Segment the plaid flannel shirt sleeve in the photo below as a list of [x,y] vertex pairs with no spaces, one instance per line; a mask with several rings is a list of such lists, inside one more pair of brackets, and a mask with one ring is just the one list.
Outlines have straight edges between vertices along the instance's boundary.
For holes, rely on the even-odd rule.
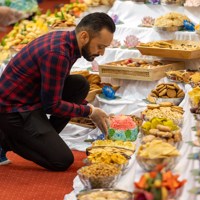
[[88,116],[90,111],[90,107],[86,105],[78,105],[73,103],[67,102],[62,100],[62,88],[63,90],[66,74],[66,73],[70,71],[69,59],[65,56],[54,52],[50,52],[49,54],[44,56],[41,62],[41,98],[43,106],[45,109],[46,113],[50,114],[54,114],[56,116],[67,117],[65,116],[74,117],[78,117],[82,116],[83,117]]

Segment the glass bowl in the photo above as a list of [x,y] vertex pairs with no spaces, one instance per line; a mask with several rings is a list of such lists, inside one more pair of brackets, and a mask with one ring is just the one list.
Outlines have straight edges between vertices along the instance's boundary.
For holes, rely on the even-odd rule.
[[110,188],[114,186],[117,182],[121,175],[120,167],[119,169],[117,166],[105,164],[106,163],[100,163],[98,164],[94,164],[80,168],[77,172],[80,179],[80,180],[86,189],[106,188]]
[[96,189],[84,191],[80,192],[77,196],[77,200],[99,200],[97,199],[101,198],[101,200],[115,199],[116,200],[132,200],[133,198],[133,196],[131,192],[126,192],[128,191],[121,190],[110,188],[108,189]]
[[163,164],[164,165],[166,170],[172,170],[176,165],[178,161],[178,157],[174,157],[158,158],[153,159],[147,158],[145,158],[137,155],[136,158],[137,161],[141,168],[145,170],[146,171],[151,171],[155,169],[157,165]]

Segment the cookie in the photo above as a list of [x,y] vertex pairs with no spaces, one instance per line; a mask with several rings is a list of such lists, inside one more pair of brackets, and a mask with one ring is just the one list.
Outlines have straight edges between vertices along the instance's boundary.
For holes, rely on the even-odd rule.
[[152,90],[151,93],[154,93],[157,97],[158,95],[159,94],[157,90]]
[[172,106],[172,108],[178,109],[183,111],[183,108],[179,106]]
[[170,89],[175,90],[176,88],[175,87],[171,85],[167,85],[167,88]]
[[175,90],[171,89],[167,89],[167,96],[171,98],[175,98],[176,96],[177,95]]
[[150,93],[150,96],[153,97],[159,97],[154,93]]
[[185,96],[184,92],[182,92],[178,94],[177,97],[180,98]]
[[157,92],[158,91],[166,88],[166,85],[162,84],[161,84],[157,86],[156,87]]
[[167,89],[165,89],[160,92],[159,93],[159,97],[161,97],[167,93]]
[[184,112],[184,111],[179,109],[173,108],[171,108],[172,111],[177,112],[183,114]]
[[161,131],[166,132],[170,132],[171,130],[171,128],[170,127],[159,124],[158,124],[156,128]]
[[162,107],[170,107],[174,104],[170,102],[162,102],[158,104]]
[[157,104],[148,104],[147,107],[149,109],[158,109],[160,106]]
[[180,89],[179,86],[175,83],[173,83],[174,87],[178,90]]

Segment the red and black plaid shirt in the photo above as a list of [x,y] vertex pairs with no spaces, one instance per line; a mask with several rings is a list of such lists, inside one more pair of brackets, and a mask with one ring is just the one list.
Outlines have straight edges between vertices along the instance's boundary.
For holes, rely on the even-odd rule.
[[70,32],[59,31],[55,32],[52,32],[42,36],[33,41],[25,47],[9,62],[0,79],[0,112],[4,113],[21,112],[30,111],[42,108],[47,112],[45,113],[53,114],[57,116],[68,116],[72,117],[81,116],[88,116],[90,110],[89,106],[76,104],[68,102],[62,100],[62,91],[65,79],[69,74],[71,67],[78,58],[81,57],[75,33],[75,31]]

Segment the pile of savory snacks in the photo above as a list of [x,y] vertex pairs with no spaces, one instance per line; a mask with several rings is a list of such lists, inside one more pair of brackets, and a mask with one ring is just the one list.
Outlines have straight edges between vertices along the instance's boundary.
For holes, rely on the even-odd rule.
[[91,188],[89,189],[98,188],[110,188],[116,184],[120,176],[120,175],[125,173],[129,163],[129,160],[134,153],[135,149],[135,145],[131,142],[118,141],[106,140],[97,140],[92,143],[92,146],[86,149],[87,159],[86,159],[88,166],[82,167],[78,172],[81,181],[86,188]]
[[87,166],[85,166],[79,169],[78,172],[77,172],[81,181],[87,189],[104,188],[109,188],[113,186],[121,175],[121,171],[120,168],[114,165],[112,165],[104,163],[98,163]]
[[125,157],[128,157],[133,155],[134,153],[134,151],[129,149],[122,148],[122,147],[106,146],[93,146],[95,147],[90,147],[86,149],[86,154],[88,155],[96,153],[100,152],[98,151],[105,152],[118,153],[122,155],[125,155]]
[[188,83],[190,82],[190,78],[193,74],[198,73],[200,76],[199,72],[190,71],[184,70],[169,70],[171,71],[167,71],[166,74],[167,78],[173,81],[180,82]]
[[78,194],[77,196],[77,200],[132,200],[132,193],[125,191],[114,189],[103,189],[99,190],[92,190],[84,191]]
[[180,104],[185,95],[184,91],[175,83],[163,83],[159,84],[155,87],[148,96],[147,99],[148,100],[152,103],[166,101],[166,102],[168,101],[173,103],[177,105]]
[[135,147],[136,148],[134,143],[129,141],[121,141],[105,140],[97,140],[92,143],[92,147],[101,146],[106,146],[115,147],[119,147],[132,150],[135,151]]
[[148,199],[160,200],[164,200],[172,198],[178,198],[181,193],[181,190],[183,186],[186,182],[186,180],[181,180],[183,181],[177,180],[179,179],[179,175],[175,175],[170,171],[162,171],[162,167],[158,166],[157,166],[155,170],[146,173],[142,175],[139,181],[134,183],[135,188],[134,195],[134,199],[132,200],[139,200],[143,198],[141,197],[148,196]]
[[4,49],[7,50],[11,48],[19,45],[23,45],[27,44],[38,37],[46,33],[47,33],[48,29],[46,22],[45,24],[42,20],[32,21],[24,20],[20,23],[15,25],[11,31],[2,39],[1,43]]
[[142,143],[146,143],[151,142],[151,141],[156,139],[160,139],[173,145],[178,143],[182,141],[182,135],[180,131],[180,129],[172,120],[159,118],[153,118],[152,120],[145,122],[142,126],[143,137],[142,138]]
[[183,26],[184,19],[185,20],[190,21],[190,19],[185,15],[175,12],[172,12],[168,13],[155,19],[155,20],[154,26],[157,27],[179,27]]
[[182,124],[184,111],[182,107],[178,106],[174,106],[172,103],[168,102],[161,102],[163,103],[155,104],[148,104],[146,109],[142,112],[142,114],[146,120],[151,120],[156,117],[159,118],[163,118],[167,119],[172,120],[175,124],[180,125]]
[[176,147],[172,145],[167,142],[163,142],[165,141],[155,139],[150,142],[145,143],[147,144],[142,144],[139,148],[136,158],[139,164],[144,170],[149,171],[153,170],[158,164],[162,164],[165,165],[166,169],[173,169],[175,166],[177,162],[177,157],[179,156],[179,152]]

